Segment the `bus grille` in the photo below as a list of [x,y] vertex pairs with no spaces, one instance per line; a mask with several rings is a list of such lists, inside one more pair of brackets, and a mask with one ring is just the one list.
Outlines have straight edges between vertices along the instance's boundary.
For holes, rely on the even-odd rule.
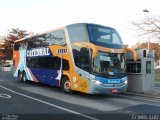
[[103,84],[104,87],[120,87],[125,85],[125,83],[121,83],[117,84]]

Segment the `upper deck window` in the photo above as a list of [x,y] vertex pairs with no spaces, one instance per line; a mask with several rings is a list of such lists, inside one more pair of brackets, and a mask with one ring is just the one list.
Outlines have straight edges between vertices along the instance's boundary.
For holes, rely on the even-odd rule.
[[58,31],[54,31],[50,32],[40,35],[35,36],[29,39],[28,42],[28,48],[44,47],[46,47],[52,45],[65,45],[66,43],[65,35],[64,30],[56,30]]
[[80,42],[88,42],[89,40],[88,39],[88,35],[85,24],[75,24],[67,26],[68,34],[69,34],[69,38],[71,42],[71,43]]
[[91,42],[97,45],[105,47],[114,48],[124,48],[123,42],[122,41],[118,33],[115,29],[109,27],[105,27],[97,25],[88,24],[87,26],[90,39]]

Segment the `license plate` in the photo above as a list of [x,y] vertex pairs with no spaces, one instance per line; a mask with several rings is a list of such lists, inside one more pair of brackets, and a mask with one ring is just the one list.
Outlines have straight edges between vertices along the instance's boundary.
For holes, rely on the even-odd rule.
[[111,93],[112,92],[113,93],[117,93],[118,92],[117,89],[112,89]]

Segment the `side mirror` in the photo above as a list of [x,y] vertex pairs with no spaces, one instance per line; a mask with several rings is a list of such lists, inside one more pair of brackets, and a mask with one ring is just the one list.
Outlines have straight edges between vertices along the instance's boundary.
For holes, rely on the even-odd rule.
[[126,46],[125,51],[129,51],[133,53],[133,57],[134,61],[137,61],[138,56],[136,50],[129,48],[127,48]]

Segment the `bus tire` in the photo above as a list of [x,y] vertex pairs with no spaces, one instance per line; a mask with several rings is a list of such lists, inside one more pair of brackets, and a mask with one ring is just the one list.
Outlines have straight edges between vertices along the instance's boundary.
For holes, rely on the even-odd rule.
[[26,83],[27,81],[26,73],[24,72],[23,71],[22,78],[22,82]]
[[62,80],[61,87],[62,91],[68,94],[74,93],[73,92],[71,89],[71,85],[70,81],[68,77],[64,77]]
[[18,79],[21,83],[22,81],[22,74],[19,70],[18,75]]

